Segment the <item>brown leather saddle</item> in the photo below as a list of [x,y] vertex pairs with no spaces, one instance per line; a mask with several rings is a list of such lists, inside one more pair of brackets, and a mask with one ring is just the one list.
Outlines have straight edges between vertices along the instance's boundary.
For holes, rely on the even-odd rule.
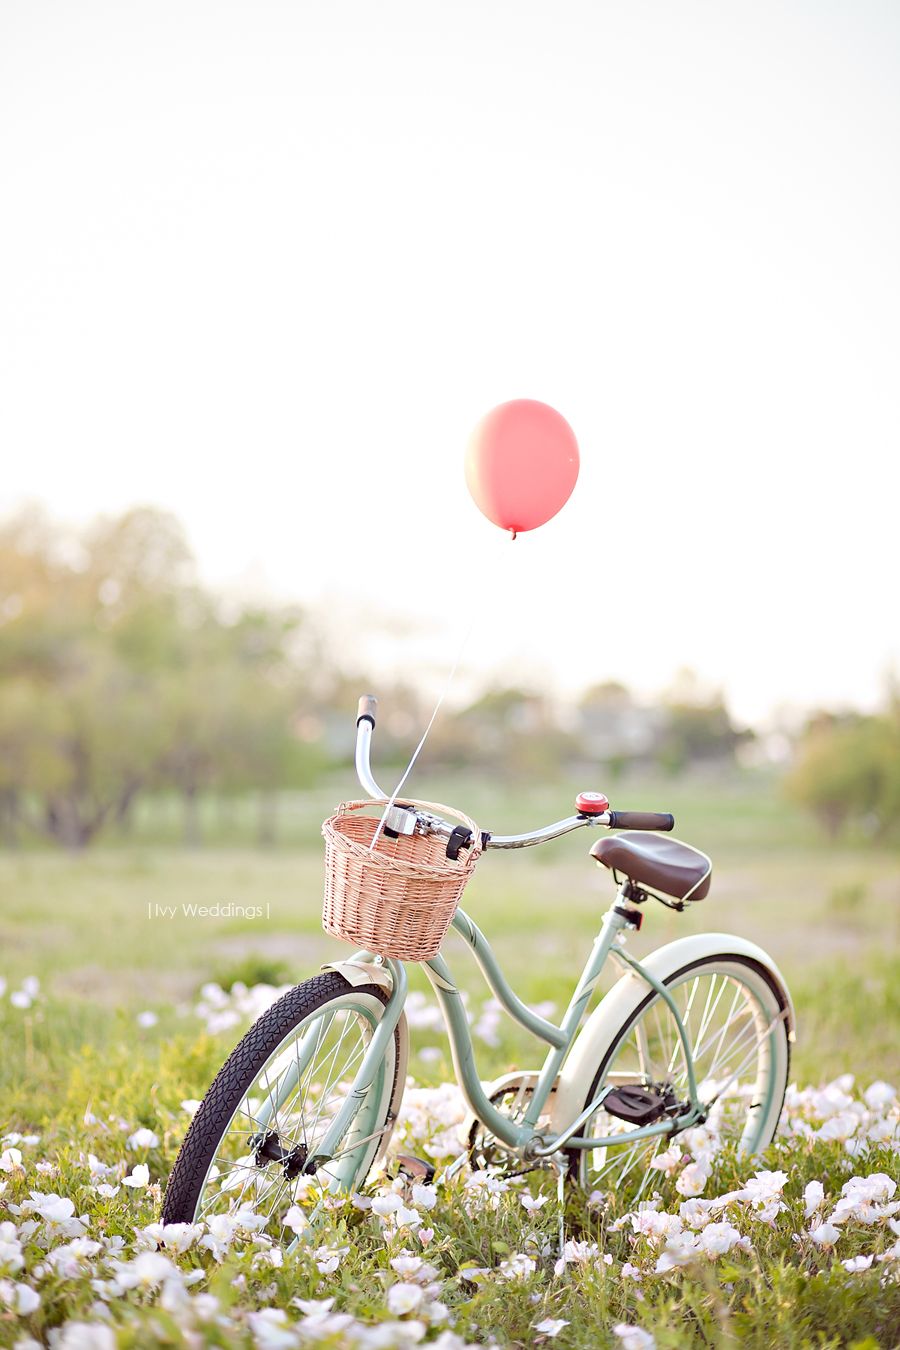
[[704,899],[709,892],[712,866],[709,858],[701,852],[679,841],[656,834],[633,831],[625,831],[599,839],[592,847],[591,854],[596,860],[640,885],[648,887],[680,901]]

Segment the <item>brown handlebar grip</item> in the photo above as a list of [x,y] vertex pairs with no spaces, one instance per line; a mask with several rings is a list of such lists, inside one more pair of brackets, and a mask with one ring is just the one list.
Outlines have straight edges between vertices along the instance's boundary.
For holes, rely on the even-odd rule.
[[377,706],[377,697],[370,695],[364,695],[359,698],[357,717],[357,727],[363,718],[367,718],[374,729],[375,723],[375,717]]
[[630,811],[611,811],[609,815],[609,828],[641,830],[670,831],[674,829],[675,822],[673,814],[667,813],[637,812]]

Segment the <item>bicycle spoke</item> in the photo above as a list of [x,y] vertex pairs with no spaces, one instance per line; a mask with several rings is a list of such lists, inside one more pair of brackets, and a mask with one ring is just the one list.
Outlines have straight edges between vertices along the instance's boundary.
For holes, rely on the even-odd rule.
[[771,1021],[760,1041],[752,1048],[736,1070],[730,1075],[725,1084],[716,1095],[715,1101],[721,1097],[727,1087],[738,1078],[748,1064],[753,1055],[759,1053],[760,1045],[778,1023],[785,1019],[786,1013],[784,1011]]
[[[331,1082],[330,1077],[322,1089],[318,1106],[316,1117],[310,1130],[311,1137],[315,1140],[318,1123],[321,1116],[323,1106],[327,1098]],[[350,1024],[350,1019],[348,1016],[341,1031],[340,1038],[331,1059],[332,1068],[337,1062],[337,1055],[341,1045],[343,1044],[344,1037]]]
[[[750,1150],[760,1135],[754,1117],[766,1064],[761,1057],[771,1025],[764,1027],[763,1009],[751,986],[728,968],[693,974],[671,989],[686,1036],[695,1077],[703,1099],[710,1096],[708,1128],[718,1148],[728,1142]],[[688,1058],[671,1006],[658,996],[643,1006],[604,1069],[602,1084],[659,1086],[670,1092],[675,1103],[687,1100]],[[642,1140],[606,1145],[586,1152],[585,1161],[591,1184],[618,1190],[626,1186],[631,1204],[647,1194],[657,1173],[649,1165],[678,1136],[654,1135]],[[636,1128],[602,1111],[602,1106],[587,1133],[601,1136]]]
[[732,1044],[727,1053],[717,1066],[711,1066],[711,1068],[704,1076],[708,1078],[712,1077],[712,1071],[713,1067],[724,1068],[736,1054],[742,1051],[745,1047],[757,1039],[757,1029],[755,1019],[748,1028],[743,1032],[738,1040]]
[[713,981],[707,999],[707,1003],[696,1039],[697,1044],[702,1044],[704,1036],[724,991],[728,982],[722,976],[722,983],[710,1008],[710,1003],[715,985],[715,981],[721,977],[713,975]]
[[281,1212],[308,1192],[301,1184],[315,1181],[332,1190],[344,1184],[388,1127],[374,1128],[373,1108],[362,1105],[334,1155],[311,1175],[303,1175],[302,1162],[315,1154],[316,1143],[322,1139],[344,1103],[374,1031],[373,1019],[349,998],[337,1007],[324,1005],[298,1026],[258,1069],[221,1134],[198,1199],[195,1218],[209,1221],[216,1214],[233,1214],[250,1207],[265,1219],[269,1234],[284,1242],[288,1239]]

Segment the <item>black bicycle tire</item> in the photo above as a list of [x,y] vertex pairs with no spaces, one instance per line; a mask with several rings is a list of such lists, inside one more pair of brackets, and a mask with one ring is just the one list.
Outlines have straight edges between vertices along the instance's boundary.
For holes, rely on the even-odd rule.
[[[199,1195],[211,1161],[237,1106],[270,1056],[294,1027],[318,1008],[349,991],[369,994],[387,1004],[388,998],[384,990],[373,984],[354,987],[338,972],[324,972],[293,988],[273,1004],[249,1029],[217,1073],[191,1123],[170,1174],[161,1217],[163,1223],[193,1223]],[[400,1062],[399,1026],[394,1032],[395,1045],[394,1076],[388,1100],[389,1105],[394,1098]],[[359,1177],[356,1184],[362,1184],[365,1178]]]

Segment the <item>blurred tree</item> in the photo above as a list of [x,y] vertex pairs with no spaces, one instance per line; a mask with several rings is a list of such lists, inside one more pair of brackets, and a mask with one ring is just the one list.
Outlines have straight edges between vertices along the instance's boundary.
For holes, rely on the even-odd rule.
[[608,681],[588,687],[578,704],[578,741],[583,757],[610,772],[613,779],[618,778],[628,763],[653,759],[656,752],[661,723],[661,713],[657,706],[642,706],[634,700],[630,691],[618,681]]
[[662,705],[663,716],[657,742],[657,754],[660,764],[671,772],[679,772],[692,762],[727,761],[733,759],[737,746],[754,735],[750,730],[738,730],[733,723],[721,691],[705,686],[691,670],[680,670],[672,686],[664,695]]
[[554,772],[573,755],[575,744],[573,737],[561,728],[551,700],[547,695],[533,690],[512,686],[495,686],[488,689],[472,704],[445,719],[440,738],[433,750],[436,758],[443,748],[445,760],[472,765],[489,765],[496,776],[544,776]]
[[293,727],[303,690],[303,668],[297,657],[301,615],[293,608],[240,607],[230,612],[196,583],[191,556],[180,525],[167,513],[141,507],[113,520],[100,520],[81,534],[54,528],[39,511],[28,510],[0,527],[0,827],[8,838],[19,822],[44,832],[71,847],[83,847],[110,819],[126,820],[136,795],[148,785],[177,788],[185,804],[185,837],[198,839],[197,797],[205,789],[264,791],[260,833],[273,834],[275,793],[280,787],[301,782],[315,756]]
[[886,713],[878,715],[820,713],[811,718],[801,739],[794,765],[787,777],[785,786],[789,797],[807,807],[819,820],[830,837],[834,838],[851,822],[861,825],[874,835],[883,837],[896,830],[900,814],[900,703],[892,693]]

